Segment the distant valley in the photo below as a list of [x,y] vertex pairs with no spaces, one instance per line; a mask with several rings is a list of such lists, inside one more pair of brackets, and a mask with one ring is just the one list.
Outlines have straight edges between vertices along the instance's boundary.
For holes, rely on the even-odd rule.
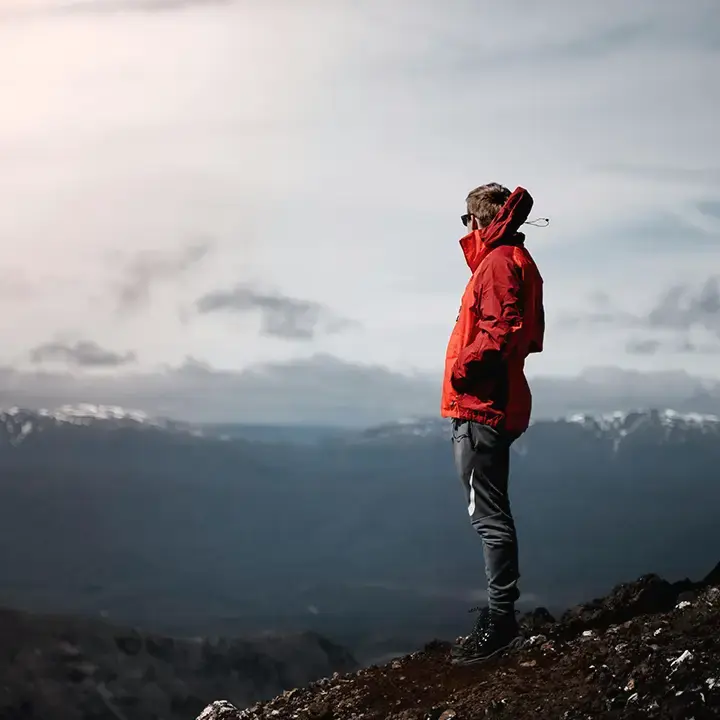
[[[391,423],[363,431],[311,428],[198,425],[159,420],[118,408],[79,406],[52,411],[4,410],[0,415],[0,604],[23,609],[88,614],[180,635],[215,634],[241,635],[266,630],[315,630],[351,648],[362,662],[409,649],[433,636],[449,637],[467,626],[466,609],[482,600],[482,561],[479,541],[468,526],[460,485],[452,467],[447,423],[431,419]],[[521,536],[524,603],[558,609],[595,595],[650,568],[672,580],[686,573],[700,575],[716,560],[720,537],[716,516],[720,501],[720,420],[713,416],[652,410],[539,421],[515,444],[511,491]]]

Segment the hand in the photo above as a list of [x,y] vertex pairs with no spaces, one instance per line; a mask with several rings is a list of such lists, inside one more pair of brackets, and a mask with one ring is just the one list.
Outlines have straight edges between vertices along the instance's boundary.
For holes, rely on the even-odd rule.
[[460,371],[461,367],[457,361],[456,361],[451,371],[450,380],[451,385],[455,391],[461,394],[465,392],[467,385],[467,379]]

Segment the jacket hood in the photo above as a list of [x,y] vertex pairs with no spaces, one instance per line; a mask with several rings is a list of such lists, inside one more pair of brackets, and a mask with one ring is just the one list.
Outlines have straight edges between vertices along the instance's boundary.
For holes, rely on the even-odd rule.
[[534,203],[533,198],[527,190],[518,186],[511,194],[490,224],[486,227],[472,232],[464,236],[459,242],[470,270],[474,273],[485,255],[494,247],[516,237],[521,243],[524,237],[518,230],[528,218]]

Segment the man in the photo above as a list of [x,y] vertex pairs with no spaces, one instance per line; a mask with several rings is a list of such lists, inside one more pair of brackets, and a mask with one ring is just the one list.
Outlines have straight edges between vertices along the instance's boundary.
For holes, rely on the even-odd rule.
[[482,539],[489,603],[481,611],[472,633],[453,648],[454,663],[471,664],[493,657],[520,644],[515,608],[519,593],[518,543],[508,493],[510,445],[529,427],[532,396],[523,370],[527,355],[542,351],[544,331],[542,279],[518,229],[526,222],[534,200],[521,186],[513,192],[495,182],[474,189],[467,197],[467,214],[461,217],[468,233],[459,241],[472,275],[463,295],[460,311],[448,345],[442,397],[442,416],[452,418],[452,438],[456,468],[464,486],[471,523]]

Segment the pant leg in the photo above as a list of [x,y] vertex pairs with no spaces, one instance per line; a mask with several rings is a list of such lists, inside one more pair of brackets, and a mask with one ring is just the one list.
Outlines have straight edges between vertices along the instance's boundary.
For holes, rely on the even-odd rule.
[[509,501],[508,486],[510,447],[514,438],[485,425],[470,421],[454,420],[453,425],[453,448],[456,467],[464,488],[471,524],[480,536],[482,541],[488,590],[488,606],[493,613],[514,613],[514,605],[519,597],[518,585],[519,571],[517,535]]

